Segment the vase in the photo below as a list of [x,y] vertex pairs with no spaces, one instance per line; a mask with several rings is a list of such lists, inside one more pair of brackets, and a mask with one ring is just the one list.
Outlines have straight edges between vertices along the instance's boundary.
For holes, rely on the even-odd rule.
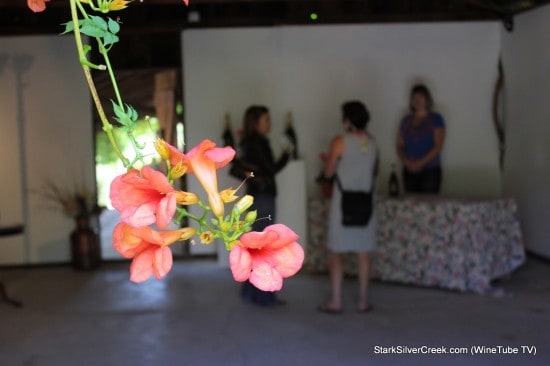
[[89,270],[96,269],[99,265],[101,261],[101,249],[98,235],[90,226],[89,218],[86,217],[76,218],[76,228],[70,233],[71,249],[71,256],[73,268],[77,270]]

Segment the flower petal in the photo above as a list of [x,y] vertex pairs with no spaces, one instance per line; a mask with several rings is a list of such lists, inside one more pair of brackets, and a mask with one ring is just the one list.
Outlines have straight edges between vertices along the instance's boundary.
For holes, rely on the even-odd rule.
[[140,171],[133,169],[124,174],[117,177],[112,181],[110,188],[110,196],[113,207],[121,212],[121,221],[137,227],[150,225],[156,222],[159,227],[163,228],[167,226],[175,213],[176,208],[175,191],[164,174],[146,166]]
[[300,244],[295,242],[277,250],[272,251],[269,258],[269,262],[272,267],[280,273],[283,278],[286,278],[292,276],[297,273],[300,269],[303,263],[304,257],[304,251]]
[[155,252],[153,260],[153,268],[154,274],[157,280],[163,278],[171,270],[173,263],[173,258],[172,253],[169,247],[159,247]]
[[153,267],[153,260],[155,253],[155,248],[150,248],[137,255],[133,260],[130,267],[130,281],[138,283],[143,282],[150,278],[154,274]]
[[175,194],[169,194],[160,200],[157,207],[156,216],[156,225],[160,228],[166,228],[170,223],[175,212],[176,208],[176,198]]
[[128,258],[132,258],[138,254],[142,252],[148,248],[150,244],[144,241],[141,236],[134,233],[133,227],[124,223],[118,223],[113,232],[113,246],[123,257]]
[[295,232],[285,225],[281,224],[274,224],[265,228],[263,232],[273,233],[277,233],[277,238],[267,243],[266,244],[265,248],[274,249],[283,247],[289,244],[298,241],[299,237]]
[[263,291],[277,291],[281,289],[283,284],[283,279],[281,275],[278,271],[274,269],[267,263],[262,261],[259,261],[254,263],[252,271],[250,275],[250,281],[254,286]]
[[273,231],[269,231],[257,232],[254,231],[243,234],[239,239],[245,248],[254,249],[261,249],[268,244],[273,242],[277,240],[279,236],[278,236],[277,232]]
[[134,206],[129,206],[120,211],[120,217],[121,221],[135,227],[141,227],[150,225],[156,222],[157,218],[155,214],[156,204],[152,203],[146,203],[136,207]]
[[220,148],[213,148],[207,151],[203,154],[209,158],[209,159],[213,161],[218,169],[223,167],[227,165],[228,163],[232,161],[236,153],[234,149],[230,147],[224,147]]
[[229,257],[230,266],[232,274],[235,280],[241,282],[246,281],[250,277],[252,265],[252,258],[248,251],[244,249],[239,245],[236,245],[231,251]]

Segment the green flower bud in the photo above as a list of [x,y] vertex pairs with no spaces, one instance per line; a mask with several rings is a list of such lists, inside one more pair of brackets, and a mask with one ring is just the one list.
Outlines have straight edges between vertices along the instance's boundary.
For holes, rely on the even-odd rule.
[[220,224],[220,228],[222,232],[227,232],[231,230],[231,225],[230,223],[226,221],[222,221]]
[[257,216],[257,211],[255,210],[253,211],[249,211],[246,215],[244,221],[249,224],[251,224],[256,220]]
[[243,213],[249,208],[253,205],[254,197],[250,195],[246,195],[242,198],[235,204],[234,209],[239,215]]

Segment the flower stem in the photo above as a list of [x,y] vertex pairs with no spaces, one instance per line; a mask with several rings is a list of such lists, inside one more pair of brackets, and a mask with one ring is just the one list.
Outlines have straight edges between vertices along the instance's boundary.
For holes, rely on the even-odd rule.
[[84,51],[81,34],[80,32],[76,4],[77,0],[70,0],[71,15],[74,27],[75,40],[80,62],[84,72],[87,83],[96,107],[97,111],[102,123],[103,129],[107,135],[110,142],[115,152],[126,168],[130,168],[130,162],[122,153],[114,137],[112,124],[110,124],[106,116],[103,108],[92,77]]

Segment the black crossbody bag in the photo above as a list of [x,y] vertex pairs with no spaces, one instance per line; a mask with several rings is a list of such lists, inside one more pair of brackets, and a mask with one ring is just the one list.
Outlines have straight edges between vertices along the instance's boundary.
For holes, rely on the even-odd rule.
[[373,211],[373,190],[368,191],[352,191],[344,190],[337,175],[336,177],[336,181],[341,194],[342,225],[348,227],[358,227],[367,226],[370,221]]

